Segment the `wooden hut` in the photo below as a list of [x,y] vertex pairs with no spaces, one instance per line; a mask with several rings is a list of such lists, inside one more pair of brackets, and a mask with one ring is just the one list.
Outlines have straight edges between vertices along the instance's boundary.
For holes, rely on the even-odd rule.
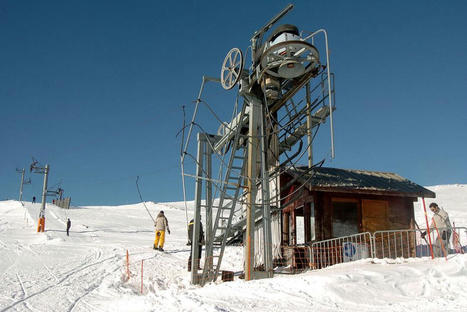
[[282,234],[281,245],[309,244],[311,242],[360,233],[384,230],[411,229],[415,227],[413,203],[420,197],[435,198],[435,193],[394,173],[330,168],[314,168],[300,167],[283,173],[280,178],[281,190],[281,229]]

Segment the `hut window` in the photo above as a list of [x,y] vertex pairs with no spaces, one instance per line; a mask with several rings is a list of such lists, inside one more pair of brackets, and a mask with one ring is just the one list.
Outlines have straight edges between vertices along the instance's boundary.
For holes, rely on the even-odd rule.
[[359,232],[358,219],[358,205],[356,202],[334,201],[332,203],[333,208],[332,221],[332,231],[333,237],[338,237],[350,235],[355,234]]

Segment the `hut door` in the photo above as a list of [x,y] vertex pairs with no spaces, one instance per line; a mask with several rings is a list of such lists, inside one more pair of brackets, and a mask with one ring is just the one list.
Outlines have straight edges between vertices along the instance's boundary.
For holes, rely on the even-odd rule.
[[362,232],[372,232],[382,230],[387,230],[388,212],[388,201],[378,200],[362,200]]
[[354,199],[336,198],[332,198],[332,236],[337,237],[346,236],[356,234],[359,232],[358,215],[358,201]]

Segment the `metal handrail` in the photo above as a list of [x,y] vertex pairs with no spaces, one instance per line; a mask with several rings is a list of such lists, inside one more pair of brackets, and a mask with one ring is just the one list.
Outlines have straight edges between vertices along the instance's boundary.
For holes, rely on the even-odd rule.
[[[411,236],[417,233],[427,233],[427,229],[422,229],[413,229],[395,230],[375,231],[373,234],[373,258],[378,258],[377,251],[381,250],[381,258],[390,257],[388,258],[398,257],[399,253],[404,258],[404,250],[406,247],[407,253],[407,258],[411,258],[410,254],[411,250],[417,252],[417,246],[424,246],[429,244],[419,244],[416,237]],[[467,233],[467,227],[442,227],[444,228],[432,229],[428,235],[434,235],[434,240],[438,234],[436,234],[447,230],[456,231],[457,233],[463,230]],[[449,241],[453,240],[454,235],[450,235]],[[378,238],[381,239],[380,245],[377,245]],[[413,244],[411,241],[411,237],[413,237]],[[461,250],[464,246],[461,243]],[[387,245],[385,245],[385,241],[387,241]],[[404,246],[404,242],[406,242],[406,246]],[[435,243],[431,244],[435,246]]]
[[[407,258],[417,257],[418,248],[428,245],[421,243],[414,234],[426,232],[426,229],[412,229],[394,230],[376,231],[372,233],[366,232],[314,242],[308,247],[309,255],[309,268],[314,269],[324,268],[326,266],[344,262],[342,252],[343,244],[348,242],[356,244],[369,244],[369,254],[368,258],[402,257]],[[436,230],[432,229],[429,235],[438,235],[437,232],[441,233],[447,230],[455,231],[458,235],[459,243],[461,251],[465,250],[466,246],[462,244],[462,237],[460,234],[463,230],[466,235],[463,239],[467,240],[467,227],[443,227]],[[451,233],[449,240],[451,242],[455,237]],[[381,238],[381,244],[378,243]]]
[[343,251],[339,250],[347,243],[350,243],[359,245],[370,244],[369,254],[372,255],[373,245],[373,241],[372,236],[370,232],[361,233],[315,242],[311,245],[312,253],[312,259],[309,260],[315,262],[315,252],[318,252],[318,263],[317,267],[322,268],[328,266],[330,262],[332,264],[330,265],[344,262],[344,256]]

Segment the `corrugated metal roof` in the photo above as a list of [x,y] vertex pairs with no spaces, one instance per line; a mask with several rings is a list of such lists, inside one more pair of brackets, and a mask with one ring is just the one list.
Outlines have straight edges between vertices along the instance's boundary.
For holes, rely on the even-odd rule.
[[394,173],[358,170],[331,168],[323,167],[310,169],[311,171],[306,167],[300,167],[295,170],[289,168],[288,173],[298,178],[298,182],[307,183],[311,190],[327,190],[349,192],[367,193],[370,194],[383,192],[389,195],[394,194],[405,195],[409,197],[423,197],[432,198],[436,197],[435,193],[417,184]]

